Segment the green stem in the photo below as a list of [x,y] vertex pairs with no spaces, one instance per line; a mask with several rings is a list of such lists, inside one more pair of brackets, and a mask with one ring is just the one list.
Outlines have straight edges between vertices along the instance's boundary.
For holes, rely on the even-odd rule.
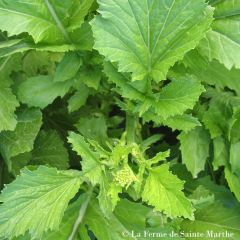
[[86,200],[82,205],[79,211],[79,214],[77,219],[74,224],[72,232],[68,239],[69,240],[74,240],[74,238],[77,232],[79,227],[82,222],[86,212],[88,206],[92,196],[92,190],[91,190]]
[[138,117],[128,114],[126,116],[126,128],[127,138],[127,142],[128,144],[132,144],[132,143],[136,142],[136,130],[138,122]]

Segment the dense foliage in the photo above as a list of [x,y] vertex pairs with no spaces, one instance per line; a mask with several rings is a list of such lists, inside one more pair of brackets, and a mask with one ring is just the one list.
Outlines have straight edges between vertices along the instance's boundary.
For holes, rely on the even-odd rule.
[[36,0],[0,0],[0,190],[0,239],[27,240],[31,239],[56,240],[85,240],[89,239],[108,240],[137,239],[209,239],[215,237],[222,239],[240,239],[240,34],[240,0]]

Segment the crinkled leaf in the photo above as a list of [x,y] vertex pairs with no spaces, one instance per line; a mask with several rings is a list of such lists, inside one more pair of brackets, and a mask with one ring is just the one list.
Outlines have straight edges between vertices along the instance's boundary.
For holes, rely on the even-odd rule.
[[164,164],[154,169],[151,169],[148,177],[146,181],[142,195],[142,199],[150,205],[154,206],[154,211],[161,211],[168,216],[172,218],[184,216],[186,218],[193,219],[193,213],[194,209],[191,205],[190,201],[187,198],[182,191],[183,189],[184,182],[179,179],[169,171],[169,168],[167,164]]
[[13,182],[5,187],[0,197],[0,202],[4,202],[0,206],[0,236],[10,238],[24,234],[27,231],[29,231],[33,239],[37,239],[41,238],[44,232],[48,230],[57,230],[70,200],[75,195],[79,188],[81,183],[81,176],[79,172],[70,170],[68,171],[58,171],[55,169],[42,166],[33,172],[27,169],[22,170],[20,176]]
[[100,7],[99,11],[101,15],[96,17],[92,23],[94,35],[96,40],[95,44],[95,48],[109,60],[118,63],[120,72],[133,72],[133,80],[142,80],[146,75],[157,81],[165,79],[168,69],[177,61],[183,57],[185,53],[196,46],[199,41],[204,35],[212,20],[212,9],[208,7],[203,0],[187,1],[189,0],[156,0],[145,1],[139,0],[122,1],[118,2],[114,0],[98,0]]

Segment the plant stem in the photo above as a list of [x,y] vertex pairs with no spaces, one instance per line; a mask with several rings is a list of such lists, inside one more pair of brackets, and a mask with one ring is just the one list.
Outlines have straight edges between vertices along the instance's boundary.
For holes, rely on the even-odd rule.
[[126,125],[127,139],[127,143],[130,144],[136,142],[136,129],[138,122],[138,118],[135,116],[131,115],[127,113],[126,118]]
[[82,205],[79,211],[79,214],[77,219],[74,224],[72,232],[68,239],[69,240],[74,240],[74,238],[77,232],[79,227],[82,222],[87,209],[89,203],[91,199],[92,194],[92,190],[91,190],[86,200]]

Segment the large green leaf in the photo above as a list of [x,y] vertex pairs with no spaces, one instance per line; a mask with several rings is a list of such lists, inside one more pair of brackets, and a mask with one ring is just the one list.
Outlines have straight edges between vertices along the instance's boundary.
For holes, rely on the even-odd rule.
[[30,160],[30,165],[42,165],[46,164],[50,166],[55,167],[59,169],[67,169],[69,166],[68,152],[64,145],[64,143],[56,131],[52,130],[48,130],[50,131],[41,131],[37,138],[36,139],[32,153],[31,162]]
[[99,11],[101,15],[96,17],[92,23],[94,35],[96,40],[95,44],[95,48],[109,60],[113,62],[117,62],[119,66],[119,71],[133,73],[133,80],[141,80],[146,76],[151,77],[157,81],[165,79],[168,69],[177,61],[183,57],[186,52],[195,47],[208,29],[212,19],[212,9],[206,5],[205,0],[197,0],[193,1],[185,0],[150,0],[146,1],[138,0],[124,0],[120,1],[112,0],[97,0],[100,6]]
[[9,170],[11,170],[12,166],[11,162],[11,158],[16,156],[22,153],[31,151],[33,148],[34,141],[42,124],[42,117],[41,112],[37,109],[25,109],[18,113],[18,122],[16,127],[14,131],[5,131],[1,133],[0,134],[0,149],[1,153],[8,165]]
[[0,15],[1,19],[0,24],[0,30],[7,31],[9,36],[17,35],[24,32],[28,32],[33,38],[36,43],[41,42],[58,44],[71,43],[70,32],[80,27],[88,11],[92,4],[93,0],[83,0],[79,1],[75,0],[71,1],[61,1],[57,0],[53,1],[45,0],[28,0],[24,1],[18,0],[8,0],[10,1],[0,0]]
[[211,60],[216,59],[218,60],[226,66],[226,68],[231,69],[234,65],[236,68],[240,68],[240,32],[236,29],[239,29],[240,25],[240,18],[239,14],[240,8],[240,0],[228,0],[226,1],[218,1],[213,5],[215,8],[214,16],[215,20],[213,21],[212,28],[206,35],[206,36],[201,42],[199,46],[200,52]]
[[72,85],[74,80],[70,80],[62,82],[54,82],[52,76],[39,75],[35,77],[28,78],[21,83],[18,87],[17,92],[18,97],[21,102],[26,104],[31,107],[37,107],[44,108],[48,105],[50,104],[59,96],[63,97],[68,91]]
[[148,177],[146,181],[142,195],[142,200],[153,206],[155,211],[162,211],[168,216],[172,218],[184,216],[186,218],[193,219],[193,212],[194,208],[192,207],[190,202],[187,198],[182,191],[183,189],[184,182],[179,179],[169,171],[168,165],[164,164],[154,169],[151,169]]
[[181,145],[180,149],[181,149],[183,163],[186,164],[187,169],[192,173],[193,177],[197,177],[198,173],[203,170],[208,156],[209,156],[209,151],[210,137],[207,131],[202,127],[196,127],[196,128],[186,133],[182,132],[178,137],[180,141]]
[[30,232],[32,239],[41,238],[44,232],[48,230],[54,230],[58,229],[61,220],[71,198],[73,198],[80,186],[81,182],[81,174],[76,171],[58,171],[55,169],[42,166],[33,172],[27,169],[22,170],[21,175],[13,182],[5,187],[5,188],[0,196],[0,202],[4,202],[0,206],[0,236],[10,238],[21,235],[28,231]]
[[[202,238],[196,237],[191,237],[186,239],[191,239],[195,240],[199,239],[203,240],[207,240],[211,239],[218,238],[222,240],[231,239],[240,239],[240,229],[239,225],[240,217],[240,213],[239,208],[231,209],[224,207],[217,203],[211,204],[213,205],[208,205],[204,208],[196,212],[195,217],[195,221],[184,220],[182,224],[181,223],[184,234],[191,233],[198,233],[202,235]],[[226,232],[232,236],[226,236]]]

